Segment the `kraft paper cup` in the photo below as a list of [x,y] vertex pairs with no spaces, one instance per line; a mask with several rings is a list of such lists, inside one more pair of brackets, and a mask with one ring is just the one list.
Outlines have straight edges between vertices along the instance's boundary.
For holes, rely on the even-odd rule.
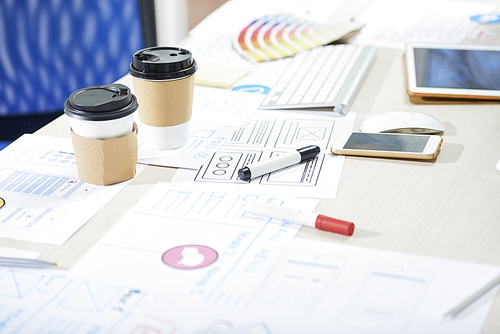
[[119,84],[96,86],[81,89],[75,92],[66,100],[64,112],[70,117],[71,127],[71,134],[78,174],[80,179],[88,183],[99,185],[109,185],[125,181],[134,177],[138,156],[137,127],[133,121],[134,112],[138,109],[137,99],[126,86]]
[[197,69],[196,62],[189,51],[180,48],[166,47],[154,47],[141,50],[135,53],[129,68],[129,72],[132,77],[134,88],[140,107],[138,111],[141,123],[145,125],[141,131],[145,138],[147,146],[160,149],[173,149],[186,145],[189,137],[189,124],[192,114],[194,87],[194,74]]

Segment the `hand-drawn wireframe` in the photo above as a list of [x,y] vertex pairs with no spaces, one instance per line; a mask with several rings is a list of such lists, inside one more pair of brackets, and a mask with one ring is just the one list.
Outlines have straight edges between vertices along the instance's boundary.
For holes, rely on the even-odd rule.
[[233,134],[230,139],[231,140],[226,141],[225,145],[247,145],[251,147],[266,147],[270,136],[276,123],[276,119],[262,119],[250,118],[237,129]]
[[353,299],[340,320],[340,326],[344,327],[355,328],[359,330],[365,329],[371,332],[392,333],[401,333],[408,327],[415,313],[427,290],[432,278],[432,274],[421,270],[416,270],[409,268],[387,266],[385,265],[374,265],[365,280],[357,295]]
[[255,300],[256,304],[296,311],[301,312],[311,312],[324,294],[327,289],[330,289],[344,266],[345,260],[327,256],[302,253],[291,253],[279,264],[278,268],[265,283],[259,292]]
[[98,186],[86,183],[77,178],[23,171],[10,169],[2,169],[0,172],[0,190],[9,192],[18,193],[24,195],[32,195],[46,197],[79,201],[86,197],[89,193]]
[[258,182],[263,185],[289,185],[316,186],[325,157],[324,152],[309,161],[280,170],[249,181],[243,181],[238,178],[237,171],[245,165],[273,158],[288,151],[309,145],[317,145],[322,149],[327,149],[332,138],[335,122],[331,119],[310,119],[297,117],[281,119],[275,118],[251,118],[237,129],[234,132],[230,140],[225,143],[199,170],[195,178],[196,182],[209,182],[254,183]]
[[35,231],[39,231],[47,229],[67,212],[67,209],[34,205],[9,201],[0,212],[0,223],[3,227],[14,228],[26,228]]
[[76,169],[76,163],[74,153],[65,151],[60,149],[52,148],[46,145],[35,145],[20,156],[16,160],[20,162],[25,162],[29,163],[40,164],[57,167],[68,168]]
[[[234,226],[247,226],[249,221],[241,218],[245,213],[244,206],[246,201],[263,200],[270,202],[280,202],[273,196],[263,196],[239,194],[233,194],[222,192],[188,191],[176,190],[168,190],[159,201],[152,202],[147,213],[141,213],[157,216],[184,219],[186,215],[196,218],[204,222],[211,222],[219,224],[224,223],[229,223]],[[265,223],[270,219],[267,217],[253,217],[251,227],[255,227],[257,222]],[[138,215],[142,212],[134,212]]]
[[73,290],[60,301],[58,305],[61,307],[77,310],[93,313],[101,313],[119,296],[122,291],[121,287],[83,281]]
[[333,119],[308,119],[299,117],[281,120],[274,118],[250,118],[236,130],[230,140],[225,143],[224,146],[237,146],[244,145],[248,147],[287,148],[297,148],[309,145],[317,145],[322,149],[327,149],[329,143],[332,138],[335,122]]
[[21,299],[25,297],[38,286],[39,283],[44,279],[43,275],[21,271],[7,270],[0,273],[0,296],[17,298]]
[[[255,183],[257,182],[263,185],[289,185],[316,186],[324,159],[326,154],[321,153],[316,157],[302,163],[279,170],[248,181],[243,181],[238,178],[238,170],[244,166],[262,160],[269,159],[284,153],[284,151],[279,152],[275,151],[270,152],[241,150],[242,151],[232,151],[221,149],[214,153],[210,160],[199,169],[194,181],[205,182],[211,182],[216,181],[220,182]],[[270,155],[264,158],[265,153]]]

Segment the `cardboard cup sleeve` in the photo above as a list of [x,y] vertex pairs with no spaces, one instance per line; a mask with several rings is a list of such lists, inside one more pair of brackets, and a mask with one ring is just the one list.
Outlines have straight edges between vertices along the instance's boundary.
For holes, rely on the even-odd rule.
[[135,94],[138,100],[139,106],[138,112],[141,122],[147,125],[159,127],[166,127],[179,125],[187,122],[191,119],[194,89],[195,74],[178,80],[153,81],[132,77]]
[[129,180],[135,176],[138,156],[137,126],[134,122],[132,133],[126,136],[117,138],[102,140],[90,139],[75,134],[71,128],[72,141],[75,154],[78,176],[83,181],[92,184],[105,186]]

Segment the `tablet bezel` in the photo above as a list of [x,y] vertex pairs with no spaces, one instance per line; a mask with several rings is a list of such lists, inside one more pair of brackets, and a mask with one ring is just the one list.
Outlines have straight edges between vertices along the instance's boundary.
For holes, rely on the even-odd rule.
[[441,49],[466,50],[481,50],[496,51],[500,53],[500,46],[482,45],[445,45],[447,46],[432,44],[408,44],[406,47],[406,53],[405,53],[407,72],[408,94],[412,96],[431,97],[446,97],[470,99],[485,99],[500,100],[500,90],[461,89],[457,88],[445,88],[423,87],[418,87],[416,83],[416,69],[414,55],[414,48]]

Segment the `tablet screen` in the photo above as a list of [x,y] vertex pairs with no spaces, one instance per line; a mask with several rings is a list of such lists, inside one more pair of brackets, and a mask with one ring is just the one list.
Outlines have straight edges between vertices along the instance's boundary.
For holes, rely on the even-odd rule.
[[500,90],[500,51],[480,50],[440,49],[424,48],[415,48],[414,51],[416,83],[417,87],[448,88],[490,90]]

